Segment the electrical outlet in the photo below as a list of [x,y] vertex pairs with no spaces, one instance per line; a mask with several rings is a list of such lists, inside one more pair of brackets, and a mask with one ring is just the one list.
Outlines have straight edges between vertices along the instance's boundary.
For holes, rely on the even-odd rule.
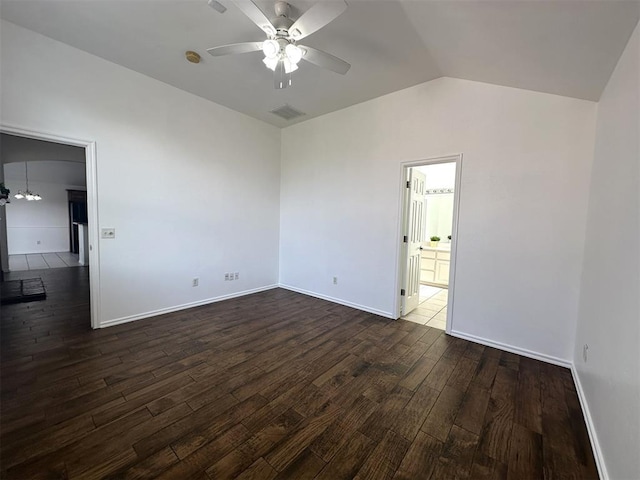
[[229,277],[229,273],[225,273],[225,281],[229,281],[230,280]]
[[234,279],[237,280],[239,279],[239,272],[235,272],[234,275]]
[[36,244],[39,245],[41,244],[41,241],[39,240],[37,240]]
[[192,283],[192,287],[198,287],[199,285],[199,279],[200,278],[197,277],[193,278]]
[[338,278],[339,277],[335,276],[333,278],[333,284],[336,285],[338,284]]
[[111,239],[115,238],[115,228],[102,228],[101,231],[101,238],[106,239]]
[[588,359],[588,351],[589,347],[588,344],[584,344],[583,349],[583,361],[586,363]]

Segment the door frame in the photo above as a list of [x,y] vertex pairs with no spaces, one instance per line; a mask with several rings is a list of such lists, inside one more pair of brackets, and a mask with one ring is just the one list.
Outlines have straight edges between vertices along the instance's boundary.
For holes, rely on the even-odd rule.
[[397,319],[403,315],[401,311],[402,305],[401,290],[404,286],[405,278],[407,247],[403,241],[404,231],[406,227],[406,219],[408,203],[406,181],[408,168],[445,163],[456,163],[456,169],[454,191],[453,216],[449,279],[446,327],[446,333],[450,333],[453,327],[453,312],[456,269],[458,228],[459,222],[460,197],[462,173],[462,153],[447,156],[430,158],[419,160],[405,161],[400,163],[400,176],[398,196],[399,209],[397,230],[396,279],[396,287],[394,295],[394,310]]
[[100,301],[100,277],[99,244],[98,203],[96,141],[72,138],[46,132],[34,131],[6,124],[0,122],[0,132],[17,136],[56,143],[81,147],[85,149],[85,165],[87,185],[87,197],[89,249],[89,272],[91,327],[95,329],[100,327],[99,309]]

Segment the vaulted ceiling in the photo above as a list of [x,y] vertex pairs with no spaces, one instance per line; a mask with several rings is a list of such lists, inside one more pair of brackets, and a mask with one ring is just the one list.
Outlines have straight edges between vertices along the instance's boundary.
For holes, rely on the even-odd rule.
[[[205,52],[208,47],[240,42],[265,40],[264,34],[229,0],[219,0],[228,9],[222,14],[209,7],[206,0],[1,0],[0,17],[9,21],[253,117],[282,127],[443,76],[467,79],[597,101],[640,16],[640,2],[609,0],[486,0],[409,1],[405,0],[350,0],[347,11],[324,28],[306,38],[304,43],[346,60],[353,67],[343,76],[304,62],[293,75],[291,88],[274,90],[271,71],[263,65],[261,52],[223,57],[211,57]],[[286,103],[307,114],[295,120],[286,121],[268,112]],[[293,19],[306,11],[316,2],[290,0]],[[203,57],[200,65],[186,62],[185,50],[194,50]],[[257,1],[258,6],[271,18],[274,2]]]

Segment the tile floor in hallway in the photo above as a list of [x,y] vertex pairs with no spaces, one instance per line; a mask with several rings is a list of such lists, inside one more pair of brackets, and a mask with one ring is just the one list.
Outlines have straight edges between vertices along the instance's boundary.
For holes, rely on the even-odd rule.
[[28,254],[9,255],[9,267],[10,271],[18,271],[37,270],[55,268],[77,267],[84,266],[79,263],[79,256],[70,252],[56,252],[58,253]]
[[417,308],[402,318],[406,320],[431,327],[445,330],[446,326],[446,322],[448,295],[448,289],[424,285],[420,285],[420,295],[419,304]]

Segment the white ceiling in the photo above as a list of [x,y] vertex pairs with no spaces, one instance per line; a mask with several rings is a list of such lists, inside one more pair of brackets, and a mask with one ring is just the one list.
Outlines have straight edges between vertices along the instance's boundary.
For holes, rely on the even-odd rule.
[[[350,0],[347,11],[326,27],[306,38],[302,43],[326,51],[351,63],[352,69],[344,76],[304,63],[293,75],[293,86],[283,90],[273,89],[272,73],[262,64],[260,53],[213,58],[206,53],[206,48],[231,43],[264,40],[263,33],[229,0],[220,0],[228,9],[221,15],[201,0],[1,0],[0,12],[2,18],[238,111],[278,126],[285,126],[333,111],[442,76],[455,77],[591,100],[598,99],[640,16],[640,1],[596,0],[411,1],[405,0]],[[288,122],[268,112],[286,103],[307,115]],[[316,2],[290,0],[294,19]],[[202,54],[203,62],[195,66],[184,59],[185,50],[194,50]],[[258,5],[271,17],[273,2],[258,1]]]

